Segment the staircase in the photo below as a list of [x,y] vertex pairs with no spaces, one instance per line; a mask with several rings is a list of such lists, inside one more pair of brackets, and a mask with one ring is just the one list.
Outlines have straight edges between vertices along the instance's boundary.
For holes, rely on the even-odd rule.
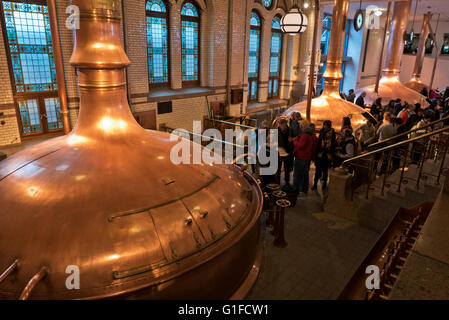
[[[398,144],[380,148],[349,160],[348,162],[354,173],[350,174],[345,168],[338,168],[330,173],[329,191],[324,208],[326,212],[349,220],[380,233],[389,225],[400,207],[410,208],[426,201],[435,201],[442,187],[445,173],[449,167],[449,156],[447,156],[449,141],[449,126],[413,139],[404,141]],[[408,155],[401,155],[400,161],[401,167],[393,172],[389,174],[375,175],[373,170],[374,164],[381,153],[385,156],[387,167],[391,168],[391,155],[399,147],[408,147],[419,141],[423,142],[424,147],[418,164],[413,164]],[[407,148],[407,154],[411,153],[412,148]],[[430,137],[438,137],[438,144],[435,139]],[[379,167],[383,160],[379,160]]]

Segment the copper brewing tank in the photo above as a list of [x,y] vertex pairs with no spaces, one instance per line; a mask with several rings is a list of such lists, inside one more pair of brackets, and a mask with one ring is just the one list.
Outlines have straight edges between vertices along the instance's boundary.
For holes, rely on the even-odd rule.
[[[363,114],[370,116],[364,109],[356,105],[341,98],[339,92],[339,88],[340,82],[343,77],[342,71],[342,63],[344,46],[345,28],[349,4],[349,0],[334,0],[333,15],[330,38],[329,49],[329,53],[327,59],[326,70],[324,76],[324,89],[320,97],[312,99],[310,115],[310,121],[320,128],[325,120],[331,120],[336,130],[341,127],[343,117],[350,117],[353,126],[358,126],[365,122],[366,118]],[[304,116],[307,110],[307,101],[303,101],[292,106],[283,113],[284,116],[289,116],[294,112],[299,112]]]
[[423,66],[425,54],[426,45],[426,41],[428,36],[430,32],[430,22],[433,15],[429,12],[423,15],[423,20],[422,29],[418,46],[414,68],[414,70],[411,78],[408,82],[404,84],[407,87],[416,91],[420,93],[424,88],[429,89],[429,86],[423,83],[421,79],[422,68]]
[[395,1],[394,4],[392,21],[391,21],[385,65],[382,78],[380,79],[378,93],[375,92],[375,85],[361,88],[356,91],[357,96],[366,91],[365,104],[371,105],[379,97],[383,98],[382,104],[387,104],[390,100],[394,100],[398,98],[411,104],[419,103],[425,108],[429,104],[425,101],[425,97],[413,90],[408,88],[400,82],[399,78],[400,68],[400,63],[404,46],[404,42],[403,38],[406,28],[408,20],[410,7],[410,0],[404,1]]
[[[175,299],[207,299],[243,298],[257,277],[261,253],[259,238],[259,221],[263,197],[257,182],[245,172],[233,165],[173,164],[170,160],[170,149],[177,141],[171,141],[168,133],[144,130],[134,120],[126,99],[124,68],[130,64],[120,41],[120,13],[118,0],[72,0],[80,8],[81,19],[71,63],[77,69],[80,89],[80,112],[77,125],[69,135],[53,139],[20,152],[0,163],[0,299],[75,299],[122,298]],[[68,290],[66,284],[68,266],[78,266],[80,273],[80,289]]]

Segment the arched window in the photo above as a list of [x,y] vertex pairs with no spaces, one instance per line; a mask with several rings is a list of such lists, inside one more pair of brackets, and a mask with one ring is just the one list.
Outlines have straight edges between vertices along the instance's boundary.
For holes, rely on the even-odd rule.
[[262,0],[262,2],[265,8],[270,9],[272,5],[273,0]]
[[261,20],[258,14],[254,10],[251,14],[250,25],[249,53],[248,68],[248,101],[253,101],[257,100],[258,96],[259,67],[260,63],[260,46],[261,24]]
[[182,45],[182,80],[183,84],[199,84],[199,36],[200,20],[198,8],[194,2],[186,1],[183,5],[181,11],[181,23]]
[[168,44],[167,10],[165,3],[161,0],[150,0],[146,2],[147,43],[148,61],[148,67],[149,81],[150,85],[168,85],[169,81]]
[[280,16],[275,16],[272,21],[271,45],[270,46],[270,67],[269,71],[268,94],[268,98],[279,97],[279,87],[281,67],[282,41],[282,34],[280,26]]
[[14,99],[16,105],[21,136],[28,136],[63,130],[63,125],[58,96],[58,88],[53,50],[53,46],[48,9],[45,0],[24,1],[18,0],[14,1],[1,1],[2,23],[5,45],[12,83]]

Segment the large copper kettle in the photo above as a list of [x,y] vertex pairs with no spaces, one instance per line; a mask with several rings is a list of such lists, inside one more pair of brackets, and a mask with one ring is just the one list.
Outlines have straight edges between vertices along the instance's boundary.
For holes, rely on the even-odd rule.
[[[49,140],[14,155],[0,164],[0,276],[0,299],[91,299],[95,298],[205,299],[242,298],[254,282],[258,272],[257,258],[261,257],[259,243],[259,218],[262,206],[262,193],[256,181],[238,167],[229,165],[175,165],[170,160],[170,150],[175,143],[167,133],[143,130],[134,120],[126,99],[124,68],[130,64],[120,42],[120,13],[117,1],[74,0],[81,13],[80,29],[76,31],[76,42],[71,64],[77,68],[80,90],[80,112],[77,125],[69,135]],[[69,290],[66,285],[68,266],[77,266],[80,272],[80,289]]]

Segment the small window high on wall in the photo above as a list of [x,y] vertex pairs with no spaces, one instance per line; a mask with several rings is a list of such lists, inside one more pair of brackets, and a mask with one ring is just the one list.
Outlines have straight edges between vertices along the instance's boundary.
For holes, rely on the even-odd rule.
[[248,101],[256,101],[258,97],[259,68],[260,62],[260,47],[261,25],[261,20],[259,15],[254,11],[251,13],[250,26],[249,53],[248,68]]
[[17,111],[18,122],[22,137],[42,134],[63,130],[62,118],[58,96],[58,89],[49,14],[46,0],[34,0],[18,1],[1,1],[2,15],[2,27],[4,31],[4,38],[14,99]]
[[199,84],[200,80],[199,76],[200,72],[199,67],[199,37],[200,23],[199,10],[195,2],[187,1],[183,5],[181,11],[181,23],[182,45],[182,80],[183,84]]
[[268,98],[279,97],[279,89],[281,66],[282,42],[282,34],[280,26],[280,16],[275,16],[272,21],[271,43],[270,50],[270,63],[268,89]]
[[168,42],[168,26],[167,21],[168,15],[166,4],[161,0],[150,0],[146,2],[146,18],[147,40],[148,64],[148,70],[150,86],[168,85],[169,81]]

